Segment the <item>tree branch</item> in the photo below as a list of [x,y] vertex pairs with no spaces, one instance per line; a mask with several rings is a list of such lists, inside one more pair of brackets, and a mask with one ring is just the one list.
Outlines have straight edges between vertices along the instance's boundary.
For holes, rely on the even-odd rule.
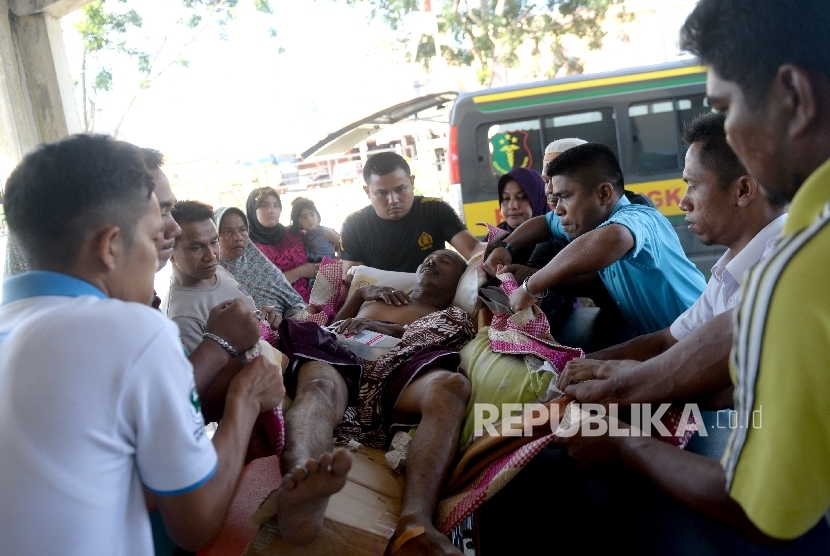
[[143,82],[144,86],[139,88],[135,93],[123,113],[113,132],[113,136],[117,138],[121,127],[128,114],[141,92],[146,89],[172,66],[178,63],[187,47],[193,43],[201,34],[211,26],[214,17],[227,0],[221,0],[208,10],[204,24],[184,43],[175,57],[155,74],[151,76],[158,59],[165,47],[169,37],[164,38],[161,45],[153,57],[145,74],[147,76]]

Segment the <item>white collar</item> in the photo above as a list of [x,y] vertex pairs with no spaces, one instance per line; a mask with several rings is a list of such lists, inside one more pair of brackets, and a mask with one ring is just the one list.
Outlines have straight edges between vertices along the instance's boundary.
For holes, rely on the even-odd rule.
[[712,269],[712,273],[720,279],[724,271],[728,272],[738,284],[741,284],[748,271],[759,261],[770,247],[779,239],[787,216],[786,212],[769,223],[752,238],[743,249],[736,254],[730,249],[721,257]]

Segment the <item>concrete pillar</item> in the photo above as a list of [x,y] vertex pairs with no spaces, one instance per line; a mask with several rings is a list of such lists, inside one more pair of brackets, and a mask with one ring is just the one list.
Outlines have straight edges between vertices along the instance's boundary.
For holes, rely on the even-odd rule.
[[0,0],[0,180],[4,180],[14,166],[25,153],[33,149],[39,143],[28,96],[24,88],[24,78],[21,74],[16,35],[13,34],[9,8],[7,0]]
[[82,130],[74,95],[74,89],[66,55],[59,18],[90,0],[0,0],[0,180],[4,179],[21,158],[40,143],[52,141]]
[[14,22],[13,29],[17,38],[21,62],[24,69],[35,124],[41,141],[51,141],[82,130],[74,94],[74,89],[67,59],[59,20],[46,13],[18,17]]

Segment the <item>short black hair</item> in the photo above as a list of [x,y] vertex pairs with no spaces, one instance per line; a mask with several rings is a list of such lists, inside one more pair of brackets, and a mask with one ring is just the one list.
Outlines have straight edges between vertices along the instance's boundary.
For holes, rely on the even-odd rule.
[[189,223],[200,222],[207,220],[214,221],[214,214],[213,207],[199,201],[187,200],[176,202],[171,211],[171,215],[180,226]]
[[403,170],[408,177],[412,174],[409,166],[405,159],[400,155],[394,152],[382,152],[369,157],[363,169],[363,175],[364,181],[368,186],[371,175],[380,176],[392,173],[399,169]]
[[163,165],[163,161],[164,157],[162,153],[156,149],[148,148],[141,148],[142,152],[144,156],[145,163],[150,170],[154,170],[159,169]]
[[599,143],[586,143],[568,149],[556,158],[548,163],[545,169],[546,175],[551,178],[558,175],[572,176],[579,173],[584,179],[582,185],[591,188],[601,183],[608,182],[613,186],[614,191],[621,195],[624,194],[624,180],[622,171],[618,161],[612,150],[606,145]]
[[83,244],[94,231],[104,224],[115,225],[120,229],[127,249],[131,247],[137,222],[144,214],[155,185],[140,148],[127,142],[118,141],[108,136],[79,134],[40,146],[21,161],[8,178],[3,196],[5,214],[14,240],[32,269],[47,270],[65,270],[75,263]]
[[718,184],[722,190],[726,190],[734,180],[747,173],[745,168],[727,142],[724,126],[725,115],[717,112],[707,112],[699,115],[693,120],[685,125],[682,136],[683,141],[690,146],[696,143],[700,145],[700,160],[702,165],[717,176]]
[[295,233],[298,233],[300,229],[299,220],[303,210],[310,209],[317,215],[318,220],[322,220],[320,214],[314,202],[310,199],[303,197],[298,197],[291,201],[292,208],[291,211],[291,221],[290,230]]
[[765,97],[768,87],[781,65],[790,63],[805,69],[820,72],[830,80],[830,50],[827,46],[827,38],[830,31],[830,3],[826,0],[700,0],[680,30],[680,48],[696,55],[722,78],[737,83],[751,105],[759,106]]

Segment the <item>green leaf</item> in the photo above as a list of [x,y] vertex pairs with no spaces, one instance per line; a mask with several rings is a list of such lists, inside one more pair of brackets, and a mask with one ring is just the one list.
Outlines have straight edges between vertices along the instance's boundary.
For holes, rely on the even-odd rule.
[[254,0],[254,5],[256,10],[263,13],[272,14],[273,10],[270,4],[270,0]]
[[151,68],[151,64],[150,55],[146,53],[142,53],[138,55],[138,61],[137,65],[138,71],[145,74],[149,74]]
[[113,77],[111,73],[106,68],[102,68],[96,75],[93,81],[92,85],[92,89],[96,91],[111,91],[113,83]]
[[[607,16],[614,13],[621,22],[631,21],[634,17],[625,11],[624,0],[487,0],[486,9],[482,14],[480,0],[432,0],[432,10],[436,12],[439,32],[442,36],[440,54],[448,63],[456,65],[475,65],[480,82],[485,83],[492,77],[494,65],[518,66],[521,62],[529,67],[537,66],[533,73],[547,74],[565,67],[569,73],[582,71],[582,66],[576,57],[568,56],[561,46],[561,37],[574,36],[581,39],[589,50],[600,48],[605,37],[602,25]],[[404,31],[407,16],[420,10],[420,0],[332,0],[350,6],[368,3],[371,18],[380,18],[391,30]],[[435,53],[435,38],[429,38],[427,42],[419,41],[416,58],[426,65]],[[542,58],[554,54],[553,68],[540,67]],[[524,46],[530,46],[530,55],[520,60],[518,54]],[[406,48],[403,55],[408,57],[412,49]],[[409,41],[419,39],[408,36]],[[496,13],[497,5],[501,11]]]

